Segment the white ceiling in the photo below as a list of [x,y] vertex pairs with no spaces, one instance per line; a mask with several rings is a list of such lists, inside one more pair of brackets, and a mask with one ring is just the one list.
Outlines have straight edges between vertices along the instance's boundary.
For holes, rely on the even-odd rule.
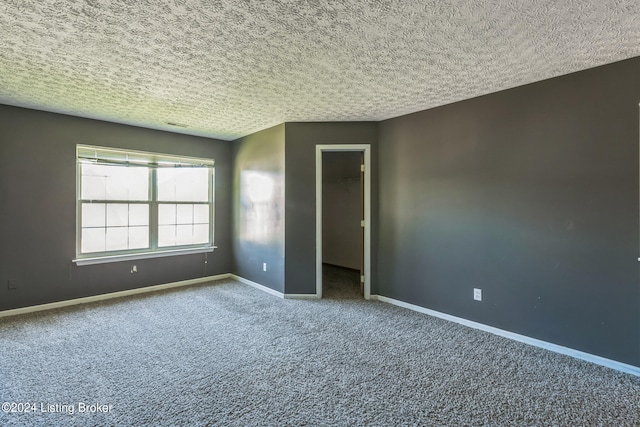
[[[0,0],[0,103],[231,140],[286,121],[377,121],[640,55],[640,3],[636,0],[472,0],[374,1],[356,0],[326,1],[172,0]],[[185,124],[187,128],[168,126],[166,122]]]

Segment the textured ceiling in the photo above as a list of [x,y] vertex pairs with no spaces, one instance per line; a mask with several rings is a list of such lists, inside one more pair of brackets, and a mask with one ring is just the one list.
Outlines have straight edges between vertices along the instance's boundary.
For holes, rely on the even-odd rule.
[[[287,121],[381,120],[640,55],[640,3],[636,0],[474,0],[372,1],[356,0],[324,1],[172,0],[0,0],[0,103],[15,105],[223,139],[233,139]],[[167,122],[183,124],[188,128],[170,127]]]

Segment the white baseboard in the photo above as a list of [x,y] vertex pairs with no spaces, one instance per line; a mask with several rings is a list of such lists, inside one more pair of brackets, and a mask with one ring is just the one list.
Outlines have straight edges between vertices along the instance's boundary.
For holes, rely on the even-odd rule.
[[262,291],[281,298],[285,298],[284,294],[275,290],[262,285],[234,274],[230,274],[229,277],[240,282],[258,289]]
[[287,299],[320,299],[318,295],[316,294],[284,294],[284,298]]
[[520,342],[561,354],[566,355],[619,371],[640,377],[640,367],[634,366],[577,350],[522,335],[493,327],[444,313],[390,298],[378,295],[372,295],[371,299],[387,303],[460,324],[469,327],[487,332]]
[[230,274],[226,274],[216,275],[170,283],[151,286],[116,292],[74,299],[15,309],[0,311],[0,318],[41,311],[81,304],[83,304],[111,299],[174,288],[181,287],[229,278]]
[[280,298],[302,299],[305,298],[317,298],[316,294],[292,294],[286,295],[267,287],[239,276],[229,273],[187,280],[133,289],[63,301],[0,311],[0,318],[41,311],[94,302],[123,297],[152,292],[202,283],[230,278],[234,279],[240,282],[253,287]]
[[240,282],[248,285],[280,298],[289,299],[319,299],[318,295],[314,294],[285,294],[260,284],[236,275],[231,273],[230,277]]

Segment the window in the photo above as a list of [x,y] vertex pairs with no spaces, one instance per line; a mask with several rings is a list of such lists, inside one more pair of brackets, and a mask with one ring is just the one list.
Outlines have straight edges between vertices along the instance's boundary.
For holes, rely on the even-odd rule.
[[213,181],[214,175],[213,160],[77,145],[77,263],[81,265],[108,261],[209,251],[213,250]]

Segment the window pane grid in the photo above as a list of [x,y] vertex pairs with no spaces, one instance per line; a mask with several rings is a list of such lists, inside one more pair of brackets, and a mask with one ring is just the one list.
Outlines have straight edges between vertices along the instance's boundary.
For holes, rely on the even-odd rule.
[[180,168],[168,168],[156,170],[157,178],[158,201],[165,202],[181,201],[186,202],[209,202],[209,186],[208,179],[209,171],[205,168],[196,168],[182,167]]
[[81,252],[86,253],[116,251],[149,248],[149,227],[148,220],[149,204],[112,203],[82,203]]
[[207,243],[209,239],[209,205],[205,204],[186,203],[178,204],[160,203],[158,206],[158,247],[176,246]]
[[145,167],[139,167],[115,165],[87,164],[81,164],[81,200],[104,200],[149,201],[149,169]]

